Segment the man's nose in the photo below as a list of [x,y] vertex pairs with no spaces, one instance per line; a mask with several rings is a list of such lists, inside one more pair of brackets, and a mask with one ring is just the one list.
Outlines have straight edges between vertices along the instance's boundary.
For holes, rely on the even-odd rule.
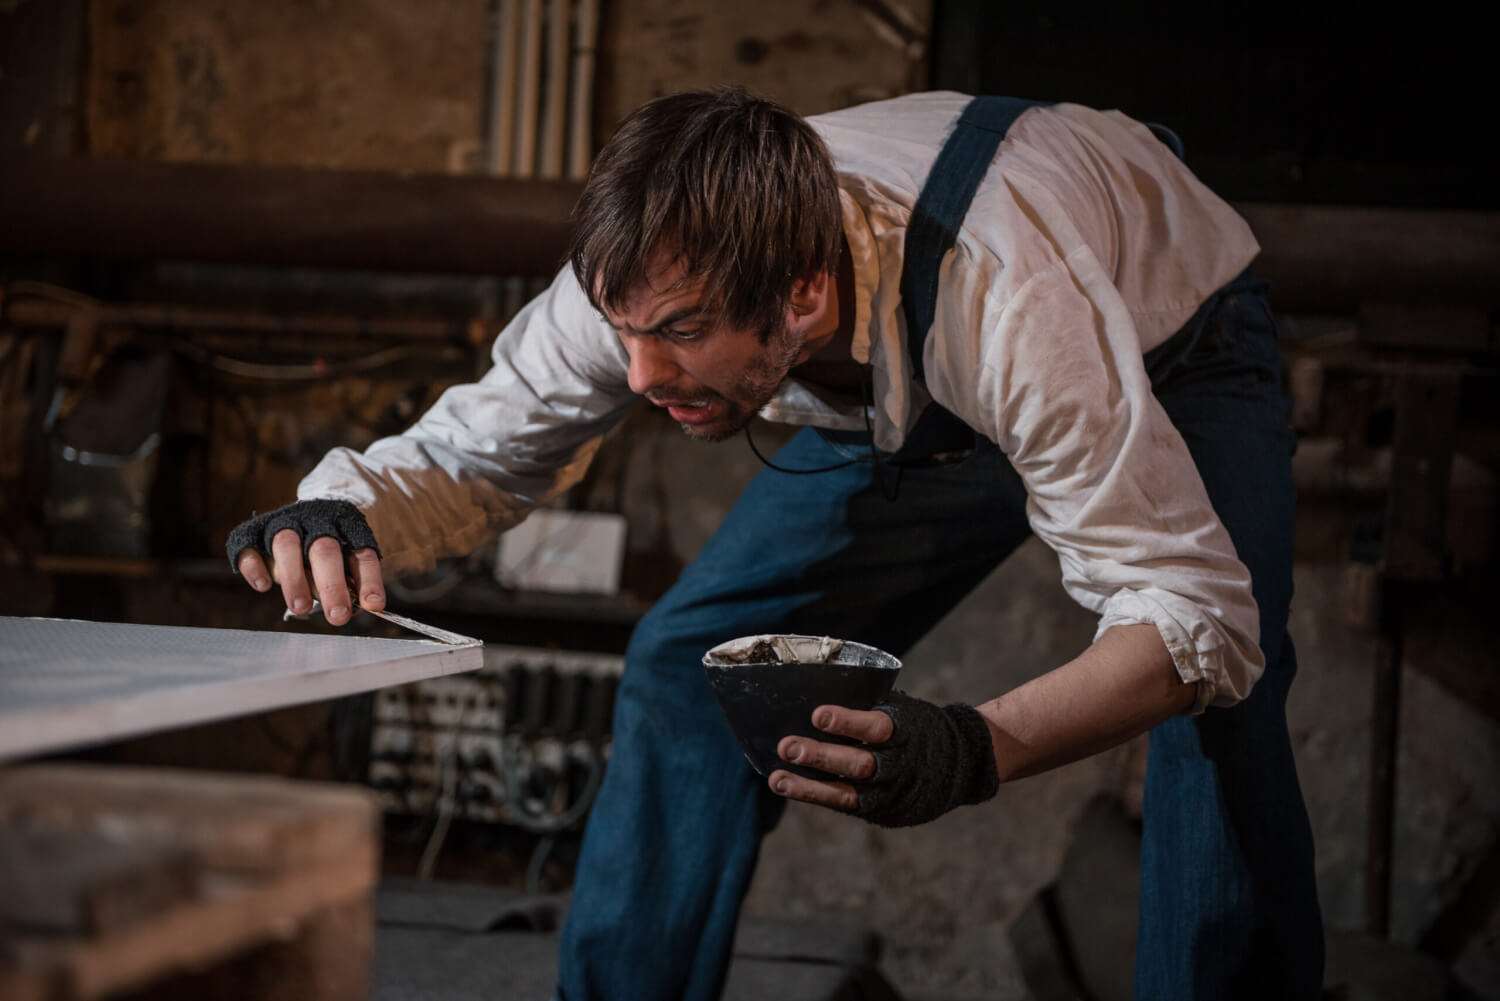
[[623,340],[630,359],[628,371],[628,385],[635,394],[644,395],[653,389],[670,383],[676,373],[676,366],[671,357],[669,348],[657,338],[649,336],[628,336]]

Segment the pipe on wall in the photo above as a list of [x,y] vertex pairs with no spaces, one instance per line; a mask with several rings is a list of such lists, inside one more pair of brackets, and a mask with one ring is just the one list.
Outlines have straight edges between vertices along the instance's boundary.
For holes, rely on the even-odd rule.
[[568,178],[580,179],[586,176],[592,159],[592,143],[591,139],[594,66],[598,27],[598,0],[578,0],[578,6],[572,62],[572,81],[570,114],[569,157],[567,173]]
[[536,156],[541,68],[542,0],[522,0],[524,6],[521,26],[517,126],[517,133],[512,174],[521,177],[533,177],[536,171]]
[[1494,311],[1500,307],[1500,213],[1240,202],[1233,206],[1249,223],[1263,250],[1252,267],[1272,282],[1271,301],[1281,311],[1353,312],[1369,302],[1464,305]]
[[[551,278],[562,261],[569,232],[569,216],[582,187],[578,181],[240,165],[40,157],[0,160],[0,253],[66,255],[95,258],[193,260],[247,264]],[[1500,213],[1238,203],[1263,248],[1254,269],[1272,282],[1272,302],[1282,312],[1353,312],[1367,302],[1445,303],[1500,312]]]
[[547,45],[545,103],[542,152],[539,175],[544,178],[561,178],[563,173],[567,137],[566,114],[568,105],[570,6],[569,0],[548,0],[546,31]]
[[492,45],[490,56],[489,107],[486,141],[485,173],[493,175],[510,173],[514,152],[516,96],[515,91],[517,41],[518,33],[517,0],[495,0]]
[[551,278],[561,264],[567,245],[569,215],[582,187],[577,182],[461,175],[76,158],[12,158],[0,162],[0,252],[27,255],[52,254],[123,260],[189,260],[254,265]]

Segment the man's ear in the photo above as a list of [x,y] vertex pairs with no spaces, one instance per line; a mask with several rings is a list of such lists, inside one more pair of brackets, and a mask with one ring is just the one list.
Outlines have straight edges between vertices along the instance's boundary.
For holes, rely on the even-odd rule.
[[790,297],[790,307],[796,316],[807,316],[821,307],[831,285],[831,276],[826,270],[815,269],[794,280]]

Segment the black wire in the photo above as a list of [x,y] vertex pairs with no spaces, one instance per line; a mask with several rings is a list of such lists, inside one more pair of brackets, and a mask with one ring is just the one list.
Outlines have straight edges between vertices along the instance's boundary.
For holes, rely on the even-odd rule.
[[[860,384],[864,415],[873,465],[882,495],[890,502],[896,501],[899,495],[903,471],[902,466],[895,467],[896,473],[893,487],[888,483],[885,473],[885,466],[874,443],[874,432],[871,414],[873,404],[868,377],[871,373],[862,373]],[[808,475],[838,470],[854,464],[858,460],[852,459],[833,465],[808,469],[792,469],[779,466],[769,460],[758,450],[751,436],[750,427],[748,422],[745,427],[746,443],[764,466],[778,472],[796,475]]]
[[854,464],[857,460],[852,459],[833,465],[808,469],[793,469],[779,466],[769,460],[758,450],[751,436],[749,422],[744,428],[747,441],[751,450],[766,467],[778,472],[797,475],[807,475],[827,472],[841,469]]
[[895,502],[899,495],[904,469],[897,465],[894,486],[889,488],[885,475],[885,467],[880,458],[879,451],[874,444],[874,433],[871,412],[873,407],[866,383],[861,379],[861,384],[865,402],[865,422],[870,441],[870,449],[877,480],[882,494],[888,502]]

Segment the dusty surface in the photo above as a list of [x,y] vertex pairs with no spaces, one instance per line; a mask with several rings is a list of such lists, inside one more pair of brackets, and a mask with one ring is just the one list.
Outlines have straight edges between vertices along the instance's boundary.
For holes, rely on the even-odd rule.
[[89,144],[94,155],[349,168],[443,170],[471,153],[479,137],[486,20],[484,0],[435,0],[416,4],[395,0],[272,0],[254,4],[184,0],[94,0],[90,13]]
[[847,0],[763,0],[759,2],[715,5],[696,0],[633,0],[605,5],[600,103],[596,120],[604,135],[632,108],[654,97],[684,89],[735,82],[807,115],[906,92],[925,74],[925,52],[906,43],[896,25],[903,16],[920,25],[930,21],[931,0],[898,0],[882,5],[897,13],[894,18],[877,16],[867,6]]

